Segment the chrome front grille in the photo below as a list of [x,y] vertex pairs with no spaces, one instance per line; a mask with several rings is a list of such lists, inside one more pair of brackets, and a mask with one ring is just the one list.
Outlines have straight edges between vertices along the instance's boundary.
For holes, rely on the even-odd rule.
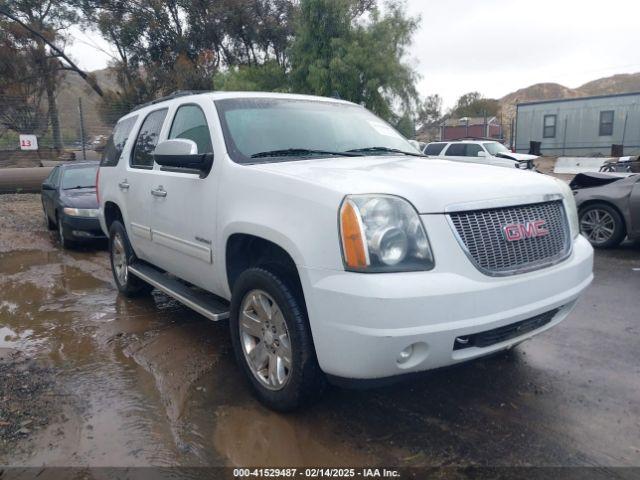
[[[449,217],[463,248],[476,267],[485,274],[494,276],[511,275],[546,267],[566,258],[570,252],[571,243],[568,223],[562,201],[556,200],[547,202],[508,207],[449,213]],[[514,241],[508,241],[504,232],[505,225],[524,225],[537,220],[545,220],[544,228],[550,233],[543,236],[535,236]]]

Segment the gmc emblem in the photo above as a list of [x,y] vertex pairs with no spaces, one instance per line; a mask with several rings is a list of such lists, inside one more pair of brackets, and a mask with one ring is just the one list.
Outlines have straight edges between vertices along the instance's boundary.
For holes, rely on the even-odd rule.
[[506,240],[510,242],[522,240],[528,238],[542,237],[547,235],[550,233],[548,229],[544,228],[546,221],[544,220],[535,220],[526,222],[524,224],[518,223],[510,224],[502,226],[502,230]]

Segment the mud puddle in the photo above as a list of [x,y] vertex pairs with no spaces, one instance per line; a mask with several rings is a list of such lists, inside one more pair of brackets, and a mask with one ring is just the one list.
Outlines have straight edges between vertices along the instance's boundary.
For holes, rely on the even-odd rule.
[[[0,449],[0,463],[19,465],[77,465],[108,466],[171,465],[370,465],[374,458],[332,438],[333,433],[322,426],[324,418],[284,416],[265,410],[254,401],[233,361],[226,323],[214,324],[157,291],[150,297],[130,300],[118,295],[112,284],[105,252],[23,250],[0,254],[0,351],[13,369],[38,368],[47,374],[34,377],[35,384],[29,391],[29,412],[48,411],[21,434],[14,433],[22,427],[19,422],[4,430],[7,442]],[[19,376],[3,378],[8,386],[15,385]],[[9,391],[13,401],[21,398]],[[56,397],[55,408],[49,401]]]

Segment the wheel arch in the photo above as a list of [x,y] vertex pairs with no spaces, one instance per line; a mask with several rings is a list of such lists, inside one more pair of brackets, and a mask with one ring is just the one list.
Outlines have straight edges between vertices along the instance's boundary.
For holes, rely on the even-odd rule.
[[118,205],[114,202],[110,201],[106,201],[104,205],[104,218],[107,231],[108,232],[112,223],[116,220],[120,220],[124,225],[124,220],[122,212]]
[[286,278],[291,287],[300,295],[304,304],[304,297],[301,279],[295,252],[291,254],[291,249],[283,246],[284,242],[258,234],[245,231],[237,231],[227,236],[224,246],[224,262],[227,286],[230,294],[238,277],[244,270],[254,267],[268,267]]

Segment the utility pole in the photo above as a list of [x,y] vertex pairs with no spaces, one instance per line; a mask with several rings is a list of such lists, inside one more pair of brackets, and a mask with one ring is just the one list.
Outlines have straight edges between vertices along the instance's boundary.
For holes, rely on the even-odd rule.
[[82,101],[83,100],[79,96],[78,101],[79,118],[80,124],[80,132],[81,142],[82,154],[83,160],[87,161],[86,160],[85,137],[84,122],[83,116]]

